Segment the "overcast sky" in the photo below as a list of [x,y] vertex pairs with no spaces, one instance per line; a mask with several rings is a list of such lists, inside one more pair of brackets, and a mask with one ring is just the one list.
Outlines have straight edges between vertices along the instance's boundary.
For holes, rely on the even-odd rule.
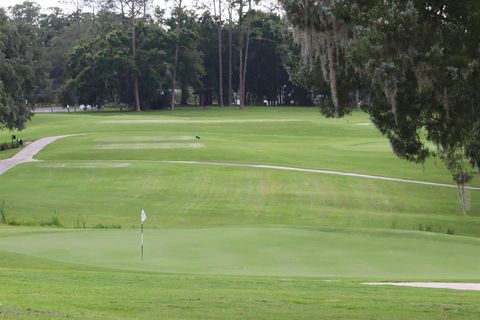
[[[71,5],[62,4],[61,2],[65,2],[66,1],[54,0],[29,0],[37,3],[41,6],[42,10],[44,10],[50,7],[56,7],[54,6],[60,7],[66,11],[70,11],[73,10],[73,6]],[[0,0],[0,6],[5,8],[18,4],[22,3],[26,0]],[[153,2],[155,6],[160,4],[161,8],[165,6],[165,0],[154,0]],[[197,0],[184,0],[185,5],[189,6]]]
[[[40,4],[42,8],[54,7],[55,6],[60,6],[58,0],[37,0],[39,1],[34,1]],[[24,2],[24,0],[1,0],[1,4],[0,5],[4,7],[7,7]]]

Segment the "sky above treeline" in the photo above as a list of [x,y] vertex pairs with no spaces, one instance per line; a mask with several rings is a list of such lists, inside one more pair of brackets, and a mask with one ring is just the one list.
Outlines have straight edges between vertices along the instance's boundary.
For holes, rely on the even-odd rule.
[[[40,4],[43,9],[56,6],[61,7],[66,7],[66,5],[62,5],[58,0],[38,0],[37,3]],[[2,0],[0,3],[1,6],[6,7],[13,6],[24,2],[24,0]]]
[[[73,0],[72,1],[68,0],[28,0],[30,1],[38,3],[41,7],[43,11],[51,7],[59,7],[68,12],[73,11],[75,6],[72,4]],[[0,0],[0,7],[8,8],[8,7],[25,2],[25,0]],[[167,5],[166,0],[154,0],[153,3],[154,6],[166,7]],[[185,5],[188,6],[194,5],[192,4],[198,0],[184,0]]]

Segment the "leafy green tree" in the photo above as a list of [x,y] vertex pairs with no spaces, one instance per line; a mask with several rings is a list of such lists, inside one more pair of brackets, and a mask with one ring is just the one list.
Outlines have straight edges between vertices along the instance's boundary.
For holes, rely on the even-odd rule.
[[218,44],[216,39],[212,35],[217,31],[214,19],[209,12],[205,12],[198,18],[198,32],[199,36],[198,49],[202,52],[203,58],[203,67],[205,71],[201,78],[201,86],[199,90],[199,99],[200,105],[211,105],[213,102],[213,96],[218,87],[218,74],[217,70],[218,64],[217,48]]
[[[311,65],[320,64],[323,70],[326,61],[342,74],[346,74],[353,79],[357,79],[362,91],[371,96],[372,101],[367,110],[378,129],[390,140],[393,150],[399,157],[416,162],[423,162],[430,156],[438,156],[443,160],[459,187],[459,196],[465,214],[468,208],[465,185],[473,178],[472,170],[478,165],[477,143],[480,114],[478,103],[480,96],[480,53],[477,48],[480,41],[480,2],[473,0],[456,1],[390,0],[301,1],[282,0],[295,31],[297,40],[301,43],[307,63]],[[323,72],[323,80],[329,83],[332,97],[337,96],[337,101],[333,103],[333,114],[340,115],[343,108],[351,95],[353,87],[347,84],[346,90],[339,90],[331,76],[332,72]],[[328,57],[330,47],[334,48],[334,60]],[[427,142],[433,143],[436,147],[432,150]]]
[[43,57],[42,43],[38,28],[39,8],[35,3],[26,2],[11,8],[11,18],[9,18],[4,10],[0,8],[0,127],[11,129],[23,129],[30,118],[30,112],[27,106],[28,100],[35,100],[39,93],[46,85],[46,67]]
[[285,35],[288,32],[286,23],[276,14],[257,11],[252,19],[251,26],[250,47],[249,51],[250,61],[248,66],[249,70],[247,74],[246,89],[249,98],[258,104],[263,104],[265,99],[270,105],[274,105],[284,101],[289,101],[287,89],[290,85],[289,76],[284,66],[283,61],[284,48],[282,43]]
[[[68,98],[77,95],[79,103],[95,103],[102,106],[106,101],[112,101],[118,96],[121,102],[131,103],[135,98],[129,89],[132,79],[131,75],[134,67],[139,77],[139,96],[146,108],[152,108],[159,107],[167,94],[167,86],[171,84],[169,74],[173,58],[176,38],[157,25],[150,23],[138,22],[136,28],[136,41],[137,53],[135,66],[133,65],[130,54],[131,33],[123,27],[111,32],[104,38],[97,37],[95,40],[78,45],[69,56],[68,70],[71,79],[66,87],[64,96]],[[180,80],[184,78],[186,85],[194,84],[200,77],[195,75],[196,70],[201,71],[201,63],[196,55],[192,55],[191,51],[181,49],[178,68]],[[186,47],[189,42],[181,42]],[[71,94],[72,90],[76,94]]]

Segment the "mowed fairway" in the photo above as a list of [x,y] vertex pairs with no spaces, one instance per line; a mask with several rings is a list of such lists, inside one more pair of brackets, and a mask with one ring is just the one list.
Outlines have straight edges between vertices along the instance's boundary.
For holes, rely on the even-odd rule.
[[[430,160],[423,166],[398,160],[363,112],[340,120],[324,119],[315,108],[249,108],[245,111],[184,108],[174,113],[166,112],[134,114],[123,113],[38,114],[20,137],[28,140],[67,134],[83,134],[55,141],[36,156],[40,161],[20,165],[0,176],[0,204],[4,200],[7,220],[21,226],[0,225],[0,318],[15,319],[153,319],[314,319],[476,319],[480,313],[480,292],[364,286],[367,281],[480,281],[480,190],[470,190],[472,210],[467,217],[461,214],[455,188],[324,174],[271,169],[164,162],[176,160],[270,165],[357,173],[446,184],[452,184],[449,174],[440,161]],[[139,209],[144,207],[148,215],[145,233],[145,260],[140,262],[139,241]],[[60,227],[47,226],[55,220]],[[0,153],[0,157],[6,158],[12,155]],[[477,178],[472,185],[480,186]]]

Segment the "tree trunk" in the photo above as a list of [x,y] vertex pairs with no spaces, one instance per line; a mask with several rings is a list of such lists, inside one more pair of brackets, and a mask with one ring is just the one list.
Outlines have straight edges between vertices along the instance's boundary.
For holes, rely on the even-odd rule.
[[327,53],[328,55],[329,79],[331,92],[332,102],[334,106],[335,111],[334,112],[334,116],[337,117],[339,116],[339,104],[337,88],[337,82],[335,66],[333,45],[331,41],[328,41]]
[[239,99],[239,109],[243,109],[244,105],[243,96],[243,41],[240,41],[241,45],[239,51],[239,87],[238,91]]
[[136,32],[135,9],[135,0],[132,0],[131,17],[132,40],[132,58],[134,70],[133,73],[133,85],[135,104],[135,109],[136,113],[141,111],[139,94],[139,85],[137,68],[136,63]]
[[120,5],[122,21],[122,25],[125,26],[127,25],[126,21],[127,21],[125,14],[124,2],[122,1],[120,1]]
[[228,92],[227,105],[230,106],[232,105],[232,15],[231,8],[229,8],[229,55],[228,84]]
[[77,6],[76,15],[75,13],[76,19],[76,39],[79,40],[80,38],[81,33],[80,26],[80,10]]
[[218,43],[219,65],[219,106],[222,107],[224,106],[223,91],[223,69],[222,48],[222,21],[221,4],[221,0],[218,0],[219,12],[219,18],[217,26],[218,32]]
[[244,106],[243,93],[243,45],[244,41],[243,36],[243,0],[240,1],[239,14],[239,72],[238,70],[239,76],[238,94],[239,96],[239,109],[243,109]]
[[242,74],[243,82],[242,87],[243,91],[242,96],[243,94],[244,104],[245,107],[246,103],[246,79],[248,60],[249,47],[250,39],[250,22],[248,22],[247,31],[247,36],[245,50],[243,68],[243,76]]
[[176,33],[176,42],[175,53],[173,70],[172,75],[172,82],[171,103],[171,110],[174,111],[175,109],[175,98],[176,92],[175,94],[176,84],[176,76],[178,59],[179,51],[179,46],[181,27],[181,21],[182,17],[181,13],[182,7],[182,0],[179,0],[177,3],[179,11],[177,14],[178,14],[177,18]]
[[354,108],[357,109],[359,109],[360,105],[360,94],[358,89],[356,90],[355,99],[355,104]]
[[177,39],[175,53],[174,63],[172,77],[172,83],[171,102],[171,110],[174,111],[175,109],[175,102],[176,78],[176,71],[178,59],[179,44],[178,37]]
[[98,36],[97,35],[96,20],[96,18],[95,7],[93,6],[92,8],[93,30],[94,37]]

